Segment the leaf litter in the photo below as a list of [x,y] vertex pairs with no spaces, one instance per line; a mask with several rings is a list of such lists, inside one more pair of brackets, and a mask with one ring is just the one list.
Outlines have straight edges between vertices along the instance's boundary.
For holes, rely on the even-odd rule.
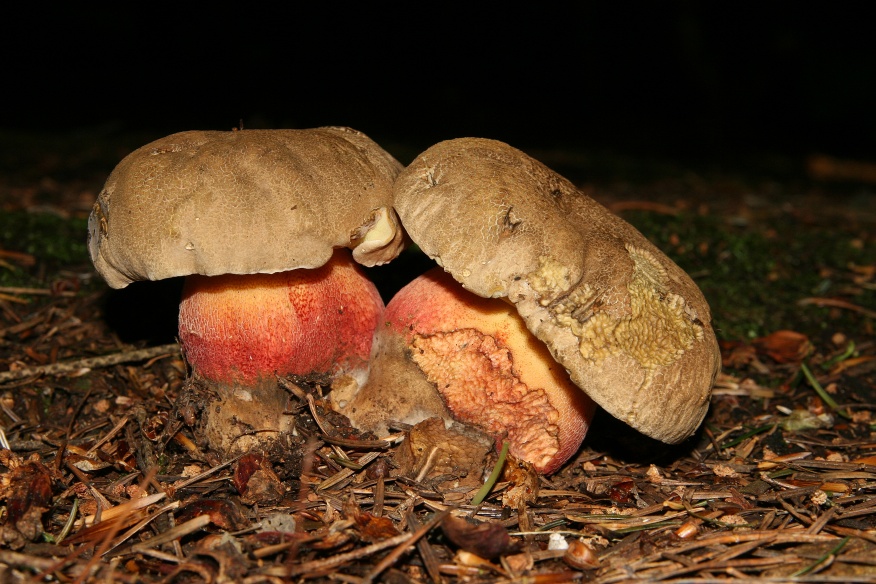
[[[774,183],[752,187],[735,178],[703,176],[635,185],[636,199],[624,182],[585,186],[652,237],[704,286],[720,327],[724,368],[713,393],[711,410],[699,432],[684,444],[670,447],[644,437],[601,414],[576,458],[550,477],[539,476],[509,455],[503,463],[492,449],[472,481],[441,461],[439,438],[412,461],[397,458],[412,428],[398,426],[390,437],[361,436],[329,408],[320,379],[278,379],[289,392],[289,414],[297,417],[297,433],[281,448],[223,461],[200,444],[185,404],[186,368],[174,343],[124,339],[106,320],[108,290],[92,274],[87,259],[53,261],[0,240],[0,365],[0,582],[534,582],[707,582],[733,580],[824,582],[864,582],[876,580],[876,352],[873,318],[876,263],[872,250],[875,218],[843,204],[830,183],[791,184],[768,206],[746,193],[776,196]],[[59,183],[57,206],[81,220],[92,182]],[[0,190],[4,213],[18,213],[10,188]],[[795,259],[777,252],[766,260],[751,256],[759,245],[766,254],[783,247],[795,250]],[[768,318],[745,294],[775,304]],[[823,251],[843,244],[849,249],[833,258]]]

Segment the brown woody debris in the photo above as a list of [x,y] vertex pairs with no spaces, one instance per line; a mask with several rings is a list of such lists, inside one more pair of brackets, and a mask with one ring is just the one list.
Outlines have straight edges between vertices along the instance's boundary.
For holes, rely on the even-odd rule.
[[519,549],[519,544],[511,539],[507,530],[503,526],[494,523],[471,521],[448,514],[441,523],[441,528],[446,537],[456,545],[464,550],[489,560],[495,560],[501,556],[516,553]]
[[752,344],[759,353],[768,357],[778,363],[798,363],[807,357],[814,348],[806,335],[790,330],[781,330],[753,340]]
[[263,454],[249,453],[239,459],[235,468],[233,481],[236,489],[241,495],[241,500],[247,505],[276,503],[285,495],[286,488],[272,468],[270,463]]
[[52,472],[39,461],[39,456],[35,455],[25,461],[8,450],[0,450],[0,463],[10,469],[0,477],[0,501],[5,501],[6,513],[5,521],[0,528],[0,542],[14,549],[20,549],[26,542],[37,540],[44,532],[42,517],[52,504]]
[[430,418],[414,426],[396,453],[396,460],[402,474],[411,477],[420,477],[420,480],[432,480],[439,479],[443,484],[462,487],[466,486],[475,487],[481,484],[487,456],[492,446],[492,440],[470,428],[457,425],[446,428],[443,420],[439,418]]

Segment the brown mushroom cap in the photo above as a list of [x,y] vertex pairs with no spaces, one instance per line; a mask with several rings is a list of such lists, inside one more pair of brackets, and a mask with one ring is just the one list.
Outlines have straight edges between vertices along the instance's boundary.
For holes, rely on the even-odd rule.
[[133,281],[188,275],[272,273],[294,269],[319,267],[328,261],[335,247],[352,247],[355,260],[367,266],[385,263],[395,257],[402,247],[402,235],[391,207],[391,186],[402,165],[362,133],[348,128],[327,127],[305,130],[188,131],[165,137],[140,148],[122,160],[109,177],[94,206],[89,222],[89,249],[94,265],[112,288],[123,288]]
[[530,329],[570,373],[571,380],[608,412],[647,435],[669,443],[679,442],[694,432],[707,412],[711,387],[721,363],[707,303],[692,279],[634,228],[577,189],[570,182],[522,152],[495,140],[465,138],[439,143],[418,156],[395,181],[395,207],[410,237],[467,289],[483,297],[509,297]]

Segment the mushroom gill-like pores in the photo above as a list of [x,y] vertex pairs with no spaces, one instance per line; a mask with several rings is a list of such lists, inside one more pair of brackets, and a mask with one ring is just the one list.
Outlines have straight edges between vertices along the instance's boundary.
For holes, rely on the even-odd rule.
[[505,297],[514,304],[529,330],[546,345],[555,360],[567,370],[572,381],[606,411],[648,436],[669,443],[678,443],[696,431],[708,408],[711,388],[720,367],[720,357],[707,302],[692,279],[634,228],[577,189],[572,183],[517,149],[495,140],[465,138],[439,143],[418,156],[395,180],[394,206],[411,239],[469,291],[485,298]]
[[391,205],[391,186],[402,166],[365,135],[351,129],[330,127],[307,130],[247,130],[227,132],[181,132],[148,144],[123,159],[109,177],[89,218],[89,251],[96,269],[113,288],[123,288],[133,281],[187,276],[180,322],[180,344],[197,380],[209,389],[199,427],[211,447],[227,454],[271,444],[279,432],[292,430],[292,418],[282,415],[287,397],[274,376],[293,374],[366,375],[373,333],[384,306],[374,287],[352,261],[371,266],[388,262],[400,252],[404,238]]
[[412,423],[436,416],[443,417],[447,423],[459,422],[476,428],[495,439],[498,448],[507,440],[510,452],[543,473],[553,472],[577,451],[588,429],[596,405],[570,381],[565,370],[552,359],[545,346],[530,333],[512,305],[499,299],[482,298],[466,291],[440,268],[435,268],[411,282],[396,294],[386,307],[383,326],[378,331],[371,379],[343,408],[354,423],[362,428],[382,432],[388,419]]

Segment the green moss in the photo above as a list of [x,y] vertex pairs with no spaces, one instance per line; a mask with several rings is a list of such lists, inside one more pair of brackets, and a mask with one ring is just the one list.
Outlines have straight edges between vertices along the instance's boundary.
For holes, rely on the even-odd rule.
[[59,268],[89,264],[86,241],[87,220],[83,218],[66,219],[53,214],[42,213],[12,212],[0,214],[0,250],[23,253],[32,256],[35,263],[29,266],[12,258],[2,258],[6,263],[0,265],[0,286],[25,286],[40,285],[42,275],[53,275]]
[[872,306],[876,301],[876,291],[852,286],[850,264],[867,265],[876,262],[875,246],[861,245],[861,239],[848,230],[829,229],[802,225],[794,217],[783,216],[771,221],[769,227],[732,224],[720,216],[685,213],[669,215],[640,212],[624,213],[624,218],[631,222],[692,276],[701,288],[711,306],[714,324],[719,338],[737,340],[761,336],[780,329],[793,329],[812,336],[860,323],[860,316],[852,311],[834,312],[811,305],[800,306],[799,301],[810,296],[839,298],[864,306]]

